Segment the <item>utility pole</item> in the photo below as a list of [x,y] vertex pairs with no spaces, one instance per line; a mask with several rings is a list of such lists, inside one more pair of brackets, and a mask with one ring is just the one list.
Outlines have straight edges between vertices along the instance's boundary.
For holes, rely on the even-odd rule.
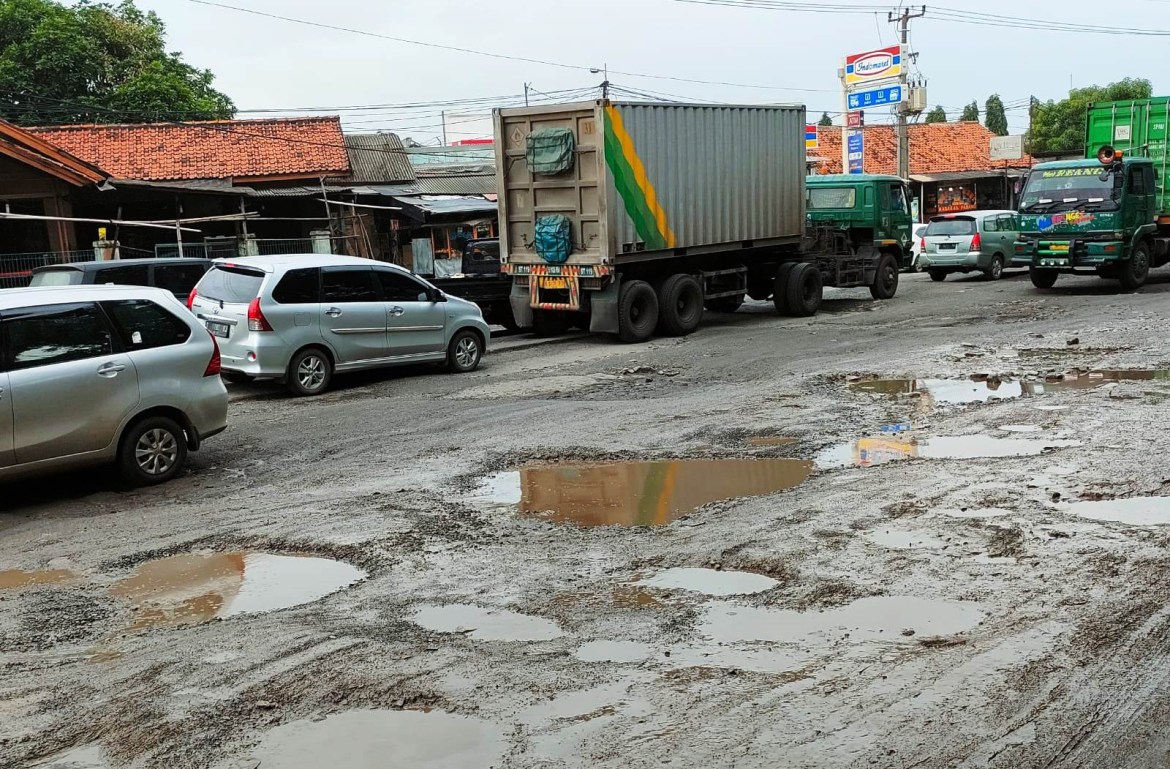
[[524,92],[525,106],[529,108],[529,97],[530,83],[525,81],[524,86]]
[[[905,96],[909,83],[909,60],[910,56],[907,50],[909,43],[909,26],[911,20],[923,17],[927,12],[924,4],[919,11],[912,12],[908,6],[897,17],[891,12],[888,17],[889,23],[899,23],[899,38],[902,49],[903,60],[901,75],[899,79]],[[898,104],[897,109],[897,139],[898,177],[908,180],[910,171],[910,163],[908,129],[908,119],[904,104]]]

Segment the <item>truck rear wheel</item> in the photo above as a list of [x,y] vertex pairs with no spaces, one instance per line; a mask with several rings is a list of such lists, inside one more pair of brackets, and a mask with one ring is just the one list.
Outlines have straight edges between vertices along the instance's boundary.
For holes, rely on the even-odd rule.
[[788,283],[792,270],[796,265],[791,262],[780,264],[777,270],[774,279],[772,297],[774,306],[778,314],[783,315],[789,315],[790,313],[788,302]]
[[893,255],[886,253],[880,257],[873,283],[870,287],[871,296],[877,300],[885,300],[893,298],[897,292],[899,281],[899,264]]
[[818,311],[823,297],[823,280],[819,270],[815,264],[801,263],[793,266],[787,281],[787,302],[789,314],[796,317],[812,316]]
[[1037,288],[1046,289],[1052,288],[1055,284],[1059,276],[1058,272],[1054,270],[1042,270],[1031,266],[1029,273],[1032,284]]
[[686,274],[676,274],[667,278],[660,286],[657,295],[659,315],[658,329],[662,334],[672,336],[684,336],[694,332],[701,322],[703,311],[703,288],[695,278]]
[[1135,246],[1128,260],[1118,264],[1117,276],[1124,290],[1134,290],[1144,285],[1148,277],[1150,266],[1150,256],[1148,244],[1142,242]]
[[646,281],[634,280],[621,285],[619,292],[618,313],[618,335],[621,340],[628,343],[645,341],[651,337],[658,323],[659,309],[657,296],[653,288]]

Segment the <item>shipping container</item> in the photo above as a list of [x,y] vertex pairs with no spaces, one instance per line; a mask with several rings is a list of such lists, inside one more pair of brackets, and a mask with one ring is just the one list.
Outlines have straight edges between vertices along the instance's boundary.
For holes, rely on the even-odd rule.
[[1156,171],[1157,209],[1161,214],[1170,214],[1170,200],[1168,200],[1166,179],[1170,169],[1167,144],[1170,131],[1170,96],[1153,99],[1096,103],[1089,105],[1087,116],[1085,158],[1095,158],[1100,148],[1107,145],[1127,156],[1151,158]]

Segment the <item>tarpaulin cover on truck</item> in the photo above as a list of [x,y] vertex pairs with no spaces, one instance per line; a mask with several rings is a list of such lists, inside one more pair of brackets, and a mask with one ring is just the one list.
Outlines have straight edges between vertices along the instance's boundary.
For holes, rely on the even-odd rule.
[[571,223],[569,217],[562,215],[547,215],[538,218],[535,227],[535,243],[536,251],[546,262],[556,264],[564,263],[572,252]]
[[571,130],[566,128],[546,128],[531,132],[527,137],[526,158],[531,173],[550,175],[562,173],[572,168],[575,148],[575,137]]

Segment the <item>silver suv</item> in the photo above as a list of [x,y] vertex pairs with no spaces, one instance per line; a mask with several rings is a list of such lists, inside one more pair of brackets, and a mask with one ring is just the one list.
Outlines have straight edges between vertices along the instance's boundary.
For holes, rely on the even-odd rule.
[[64,288],[25,288],[0,291],[0,480],[114,461],[127,481],[140,486],[167,481],[183,469],[189,451],[197,450],[205,439],[226,429],[227,394],[220,377],[220,358],[216,342],[171,293],[156,288],[121,286],[81,286]]
[[424,362],[445,362],[452,371],[467,372],[477,369],[491,335],[476,304],[450,296],[398,266],[355,257],[305,254],[218,260],[190,294],[188,306],[218,340],[222,350],[224,376],[230,380],[279,379],[296,395],[317,395],[328,388],[334,373]]

